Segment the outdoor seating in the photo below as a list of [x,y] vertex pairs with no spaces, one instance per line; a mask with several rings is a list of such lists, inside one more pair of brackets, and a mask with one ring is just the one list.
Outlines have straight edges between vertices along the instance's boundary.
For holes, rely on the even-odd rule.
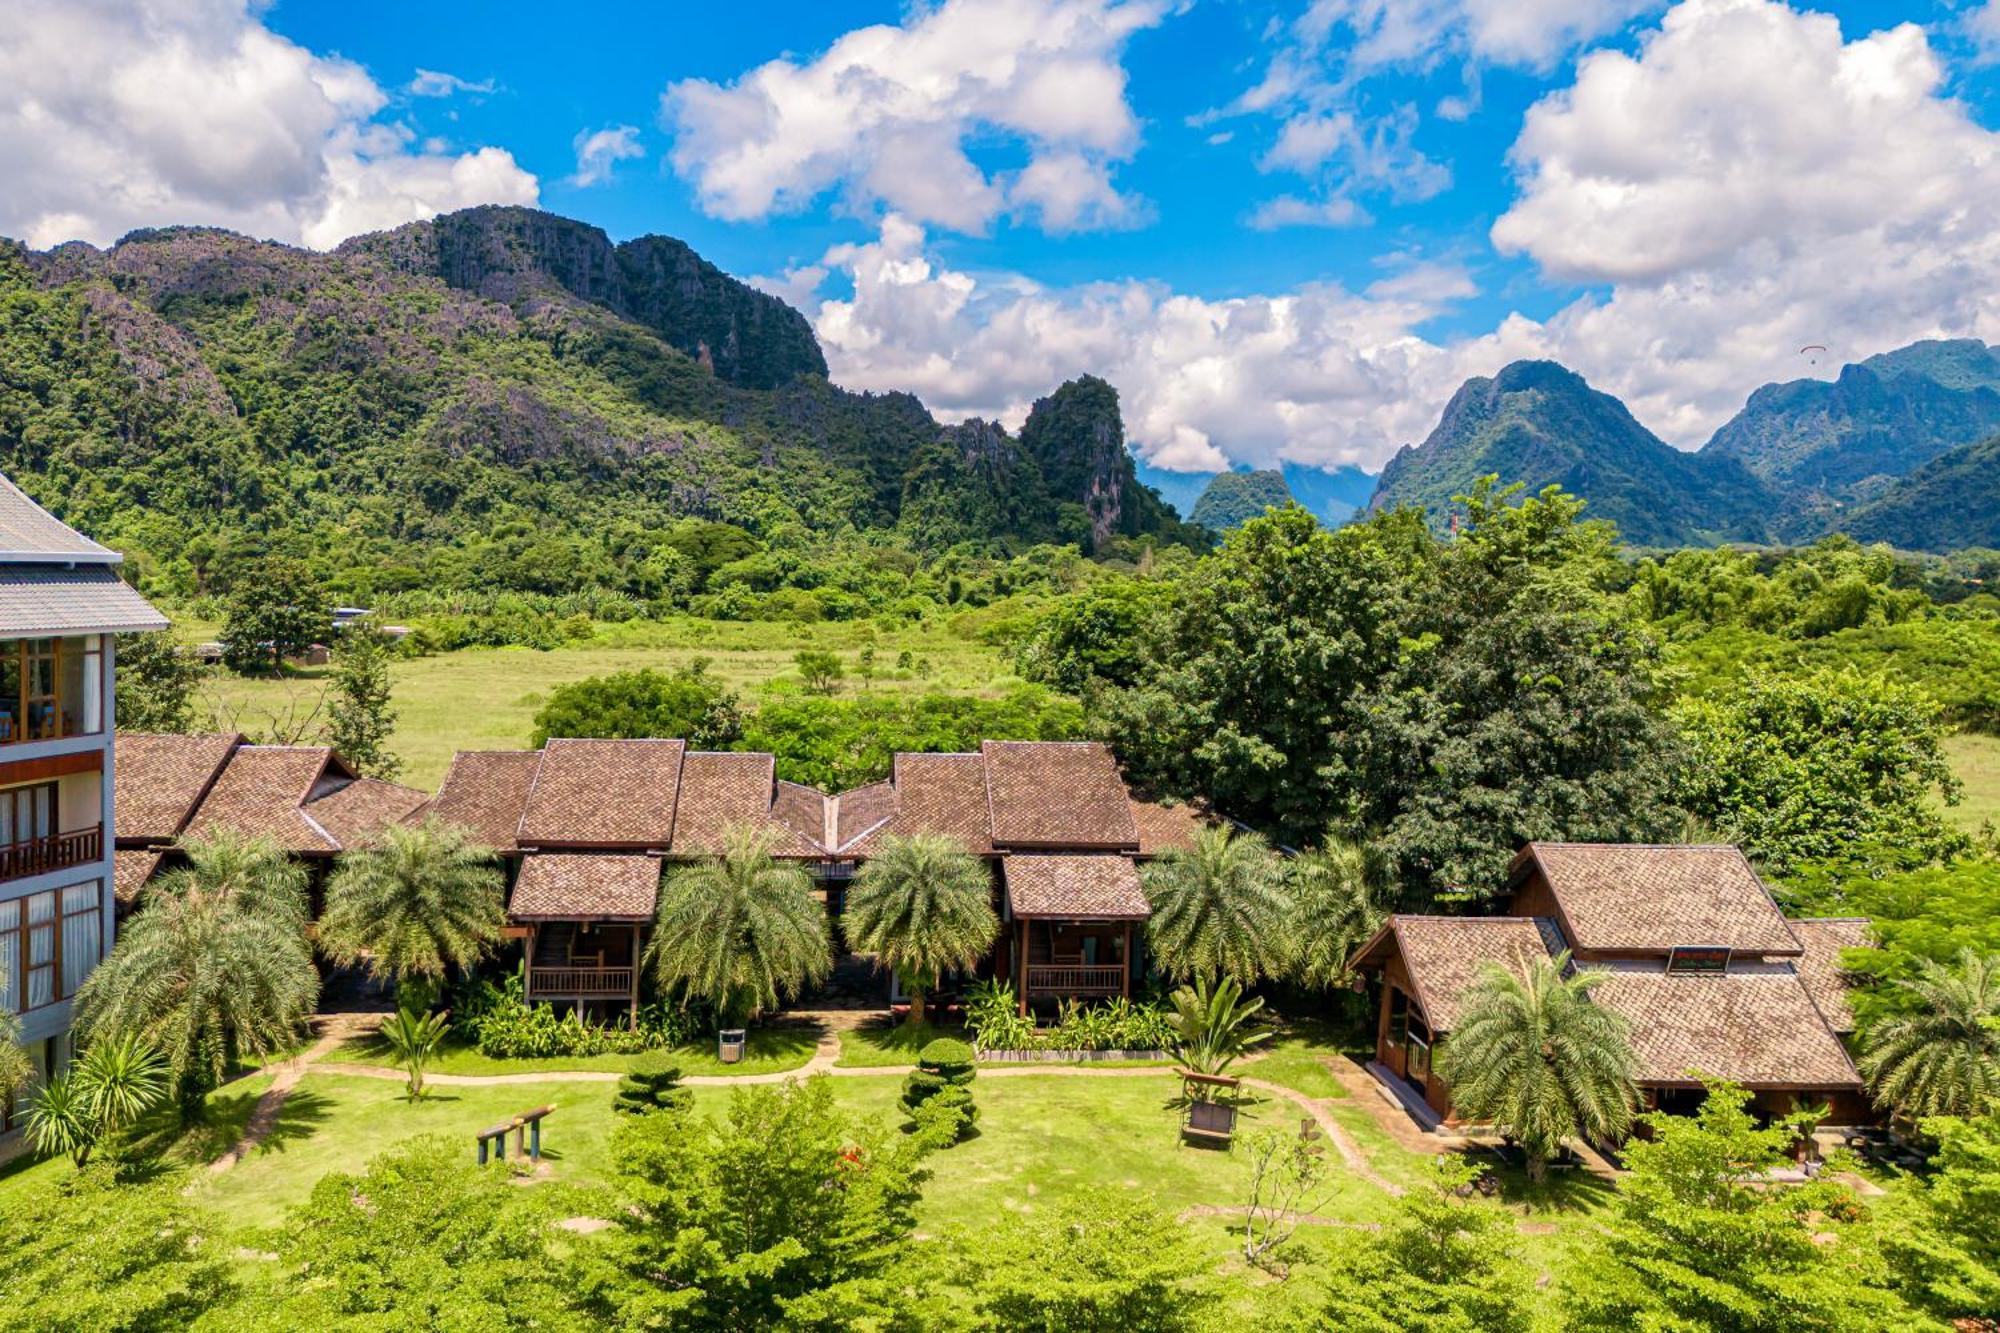
[[[1182,1137],[1193,1141],[1220,1144],[1226,1146],[1232,1142],[1238,1113],[1239,1079],[1181,1069],[1176,1071],[1182,1080],[1184,1109],[1181,1127]],[[1228,1100],[1220,1099],[1225,1092]]]
[[540,1162],[541,1121],[556,1109],[553,1104],[525,1112],[477,1133],[478,1165],[485,1166],[490,1159],[503,1162],[507,1159],[507,1137],[510,1132],[516,1135],[515,1157],[525,1157],[534,1162]]

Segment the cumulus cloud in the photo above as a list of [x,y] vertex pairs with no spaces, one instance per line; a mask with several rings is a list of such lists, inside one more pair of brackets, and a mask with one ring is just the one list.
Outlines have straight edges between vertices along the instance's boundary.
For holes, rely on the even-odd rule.
[[490,78],[478,81],[467,80],[449,73],[419,68],[405,90],[411,96],[433,98],[447,97],[461,93],[477,95],[491,94],[495,89],[495,81]]
[[[810,61],[775,59],[725,85],[698,79],[674,83],[662,97],[662,120],[676,134],[672,165],[695,186],[702,208],[718,218],[747,220],[800,210],[832,191],[855,212],[892,211],[924,224],[980,232],[1003,213],[1036,218],[1051,232],[1126,225],[1143,217],[1143,206],[1116,190],[1111,171],[1137,148],[1140,127],[1125,99],[1124,45],[1133,33],[1162,21],[1167,0],[948,0],[935,8],[919,8],[900,26],[878,25],[851,31]],[[973,136],[998,137],[1026,149],[1025,166],[988,174],[966,154]]]
[[243,0],[157,0],[140,6],[108,0],[20,0],[0,33],[0,230],[39,247],[77,238],[105,244],[132,227],[179,222],[214,224],[314,246],[476,202],[534,203],[537,181],[499,147],[455,155],[423,150],[410,131],[376,120],[388,97],[358,64],[316,54],[266,29]]
[[593,131],[587,130],[579,131],[573,142],[578,167],[568,181],[572,186],[587,187],[602,184],[610,181],[616,162],[644,157],[645,151],[638,141],[639,132],[636,126],[622,125]]

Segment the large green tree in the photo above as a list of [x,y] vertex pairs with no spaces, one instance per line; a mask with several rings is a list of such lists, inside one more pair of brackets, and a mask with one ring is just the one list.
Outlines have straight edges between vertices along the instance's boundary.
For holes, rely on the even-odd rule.
[[742,733],[742,717],[738,697],[709,672],[707,660],[699,659],[668,672],[648,668],[593,677],[557,686],[534,718],[531,745],[539,746],[552,737],[631,738],[676,737],[685,739],[692,748],[708,750],[730,749]]
[[1957,1320],[1962,1328],[2000,1308],[2000,1117],[1990,1113],[1976,1118],[1940,1117],[1923,1122],[1922,1130],[1938,1144],[1927,1175],[1906,1179],[1882,1206],[1880,1229],[1882,1246],[1905,1296],[1941,1320]]
[[992,873],[960,843],[948,837],[922,834],[906,838],[889,837],[867,860],[848,891],[843,920],[851,944],[874,953],[902,979],[911,996],[909,1022],[923,1022],[926,994],[934,990],[945,970],[973,967],[991,947],[1001,925],[992,903]]
[[984,739],[1067,740],[1083,733],[1083,714],[1077,703],[1029,685],[995,700],[932,692],[917,694],[883,691],[844,697],[808,696],[769,699],[747,720],[739,749],[774,753],[778,778],[837,791],[888,778],[895,752],[973,752]]
[[115,948],[85,982],[77,999],[78,1027],[90,1041],[132,1035],[163,1053],[183,1120],[199,1119],[205,1095],[242,1055],[270,1056],[287,1047],[300,1032],[318,996],[318,977],[306,937],[307,913],[304,870],[272,844],[219,833],[214,839],[184,844],[189,863],[149,885],[140,909],[122,928]]
[[441,978],[450,968],[471,968],[499,942],[506,922],[504,875],[490,850],[470,843],[466,829],[432,818],[420,824],[387,826],[378,844],[345,852],[326,885],[326,903],[319,926],[320,949],[343,966],[364,962],[379,976]]
[[331,635],[330,600],[318,578],[302,560],[271,556],[237,571],[226,604],[222,639],[225,660],[234,670],[245,671],[280,669],[285,658],[298,655],[309,645]]
[[1282,865],[1261,835],[1221,828],[1202,830],[1191,849],[1170,851],[1147,864],[1142,872],[1145,894],[1151,910],[1146,929],[1151,952],[1160,970],[1176,980],[1193,979],[1210,984],[1226,976],[1247,984],[1283,973],[1289,950],[1286,931],[1290,923]]
[[1917,977],[1895,983],[1915,998],[1916,1008],[1880,1019],[1866,1031],[1860,1069],[1870,1082],[1878,1104],[1904,1118],[1971,1114],[1986,1110],[2000,1090],[2000,957],[1981,956],[1968,948],[1952,967],[1925,960]]
[[777,1006],[782,998],[824,978],[831,969],[831,940],[825,907],[813,896],[811,876],[799,864],[771,857],[776,834],[752,824],[727,829],[723,855],[673,867],[666,876],[646,957],[659,986],[673,995],[708,1002],[725,1024],[736,1023]]
[[182,734],[197,730],[197,691],[203,676],[203,667],[192,651],[175,643],[171,630],[118,635],[116,640],[117,726],[124,731]]
[[387,641],[369,625],[354,625],[346,630],[334,655],[328,714],[327,742],[363,775],[385,780],[395,777],[401,767],[401,760],[387,747],[398,717],[392,703],[391,652]]
[[1540,1178],[1548,1162],[1569,1138],[1618,1139],[1630,1128],[1637,1096],[1634,1080],[1637,1066],[1627,1023],[1621,1015],[1589,1002],[1589,991],[1609,976],[1603,969],[1584,969],[1566,977],[1567,954],[1553,960],[1536,958],[1522,976],[1497,963],[1484,964],[1465,1000],[1458,1021],[1436,1055],[1435,1070],[1449,1087],[1455,1112],[1470,1121],[1489,1123],[1524,1149],[1531,1178]]

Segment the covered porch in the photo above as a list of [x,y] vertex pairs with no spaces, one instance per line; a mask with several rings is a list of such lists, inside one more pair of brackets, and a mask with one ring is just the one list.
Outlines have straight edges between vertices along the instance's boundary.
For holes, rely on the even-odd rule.
[[1119,855],[1037,856],[1013,855],[1003,859],[1003,874],[1008,912],[1005,969],[1013,982],[1021,1013],[1025,1015],[1039,1002],[1051,1006],[1067,1000],[1094,1000],[1131,997],[1138,966],[1138,928],[1150,914],[1133,860]]
[[525,998],[528,1002],[567,1005],[586,1012],[614,1013],[623,1008],[628,1022],[636,1026],[645,928],[652,923],[661,869],[660,859],[647,855],[540,853],[525,857],[509,905],[510,931],[524,941],[522,971]]

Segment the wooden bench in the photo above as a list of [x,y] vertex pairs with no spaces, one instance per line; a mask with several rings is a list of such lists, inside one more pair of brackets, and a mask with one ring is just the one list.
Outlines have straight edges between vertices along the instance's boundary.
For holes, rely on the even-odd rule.
[[[1180,1068],[1177,1072],[1183,1081],[1184,1112],[1181,1129],[1182,1137],[1199,1141],[1226,1144],[1232,1143],[1238,1108],[1236,1103],[1241,1081],[1233,1077],[1204,1074]],[[1226,1091],[1229,1101],[1218,1100],[1217,1094]]]
[[525,1156],[538,1163],[540,1156],[541,1121],[556,1109],[553,1104],[525,1112],[479,1132],[476,1136],[479,1166],[488,1164],[490,1149],[493,1160],[504,1162],[507,1158],[506,1136],[511,1132],[516,1135],[516,1156]]

